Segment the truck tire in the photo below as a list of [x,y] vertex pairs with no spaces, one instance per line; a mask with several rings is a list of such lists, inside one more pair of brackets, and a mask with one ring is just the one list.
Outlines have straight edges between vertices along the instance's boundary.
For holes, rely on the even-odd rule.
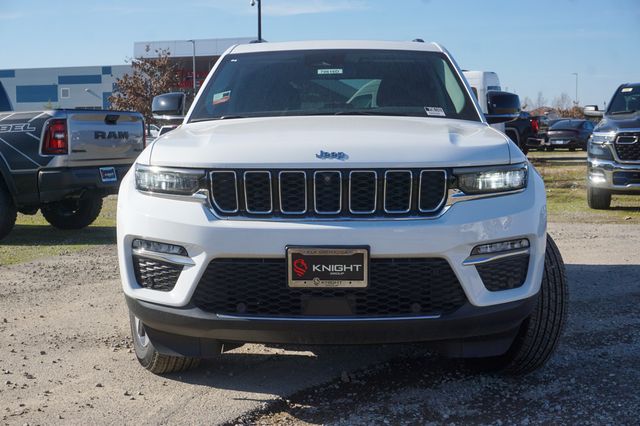
[[133,343],[136,356],[139,362],[144,368],[153,373],[158,375],[185,371],[197,367],[200,362],[200,358],[172,356],[161,354],[156,350],[151,341],[145,332],[143,323],[130,312],[130,323]]
[[94,196],[90,196],[77,199],[69,199],[43,205],[41,209],[44,218],[54,227],[65,230],[75,230],[85,228],[95,221],[101,211],[103,203],[102,198]]
[[469,360],[472,367],[479,368],[485,371],[498,371],[508,374],[517,375],[529,373],[543,366],[551,356],[555,349],[564,328],[568,305],[568,290],[564,264],[560,253],[555,243],[551,237],[547,235],[547,242],[543,277],[537,303],[532,313],[521,325],[517,335],[508,351],[502,356],[473,360]]
[[608,191],[603,189],[588,187],[587,192],[587,196],[588,206],[593,209],[597,209],[601,210],[610,208],[611,200],[611,193]]
[[17,218],[17,211],[11,196],[4,186],[2,181],[0,181],[0,239],[2,239],[10,233],[14,226]]

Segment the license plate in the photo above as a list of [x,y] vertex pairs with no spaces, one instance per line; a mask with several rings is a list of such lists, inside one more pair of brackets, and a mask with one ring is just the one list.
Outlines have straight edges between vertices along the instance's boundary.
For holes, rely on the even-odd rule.
[[292,288],[364,288],[368,286],[369,252],[368,248],[322,248],[300,247],[287,247],[288,286]]
[[553,140],[550,142],[554,145],[562,145],[567,143],[569,141],[563,140]]
[[117,175],[114,167],[102,167],[99,169],[101,180],[104,183],[108,183],[117,182]]

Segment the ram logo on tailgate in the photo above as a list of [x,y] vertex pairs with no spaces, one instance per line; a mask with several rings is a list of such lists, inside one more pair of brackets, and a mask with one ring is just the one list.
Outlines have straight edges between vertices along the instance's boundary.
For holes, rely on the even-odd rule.
[[94,134],[94,138],[97,139],[128,139],[129,137],[129,132],[125,131],[111,131],[107,132],[103,131],[95,131]]

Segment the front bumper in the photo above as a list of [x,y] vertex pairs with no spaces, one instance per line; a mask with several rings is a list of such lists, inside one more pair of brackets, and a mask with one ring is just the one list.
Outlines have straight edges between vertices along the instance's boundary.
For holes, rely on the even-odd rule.
[[503,354],[511,343],[521,323],[530,315],[537,301],[537,295],[526,299],[490,307],[477,307],[467,304],[451,314],[440,318],[386,318],[382,320],[375,318],[311,318],[299,319],[251,318],[211,314],[194,307],[176,308],[157,305],[126,297],[126,301],[130,311],[142,321],[155,347],[162,353],[202,357],[215,356],[220,350],[220,344],[237,343],[296,344],[367,344],[425,342],[438,342],[440,349],[452,356],[485,356]]
[[590,157],[588,159],[588,185],[591,187],[609,190],[614,193],[625,194],[631,193],[640,194],[640,164],[622,164],[614,161],[597,159]]
[[130,165],[119,165],[114,167],[116,174],[117,180],[112,182],[103,182],[100,173],[100,167],[84,167],[44,169],[38,173],[38,184],[40,197],[40,201],[44,203],[59,201],[73,195],[80,194],[84,191],[99,191],[105,195],[117,193],[120,183],[129,170]]

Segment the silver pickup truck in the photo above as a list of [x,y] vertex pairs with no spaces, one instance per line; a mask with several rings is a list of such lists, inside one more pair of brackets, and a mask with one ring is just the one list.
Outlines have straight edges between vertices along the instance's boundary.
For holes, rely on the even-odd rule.
[[[32,112],[0,112],[0,239],[7,235],[15,224],[17,213],[34,214],[39,210],[50,224],[60,229],[79,229],[90,225],[101,212],[103,197],[117,192],[120,180],[145,146],[144,121],[141,113],[101,110],[48,110]],[[0,99],[5,92],[0,85]]]

